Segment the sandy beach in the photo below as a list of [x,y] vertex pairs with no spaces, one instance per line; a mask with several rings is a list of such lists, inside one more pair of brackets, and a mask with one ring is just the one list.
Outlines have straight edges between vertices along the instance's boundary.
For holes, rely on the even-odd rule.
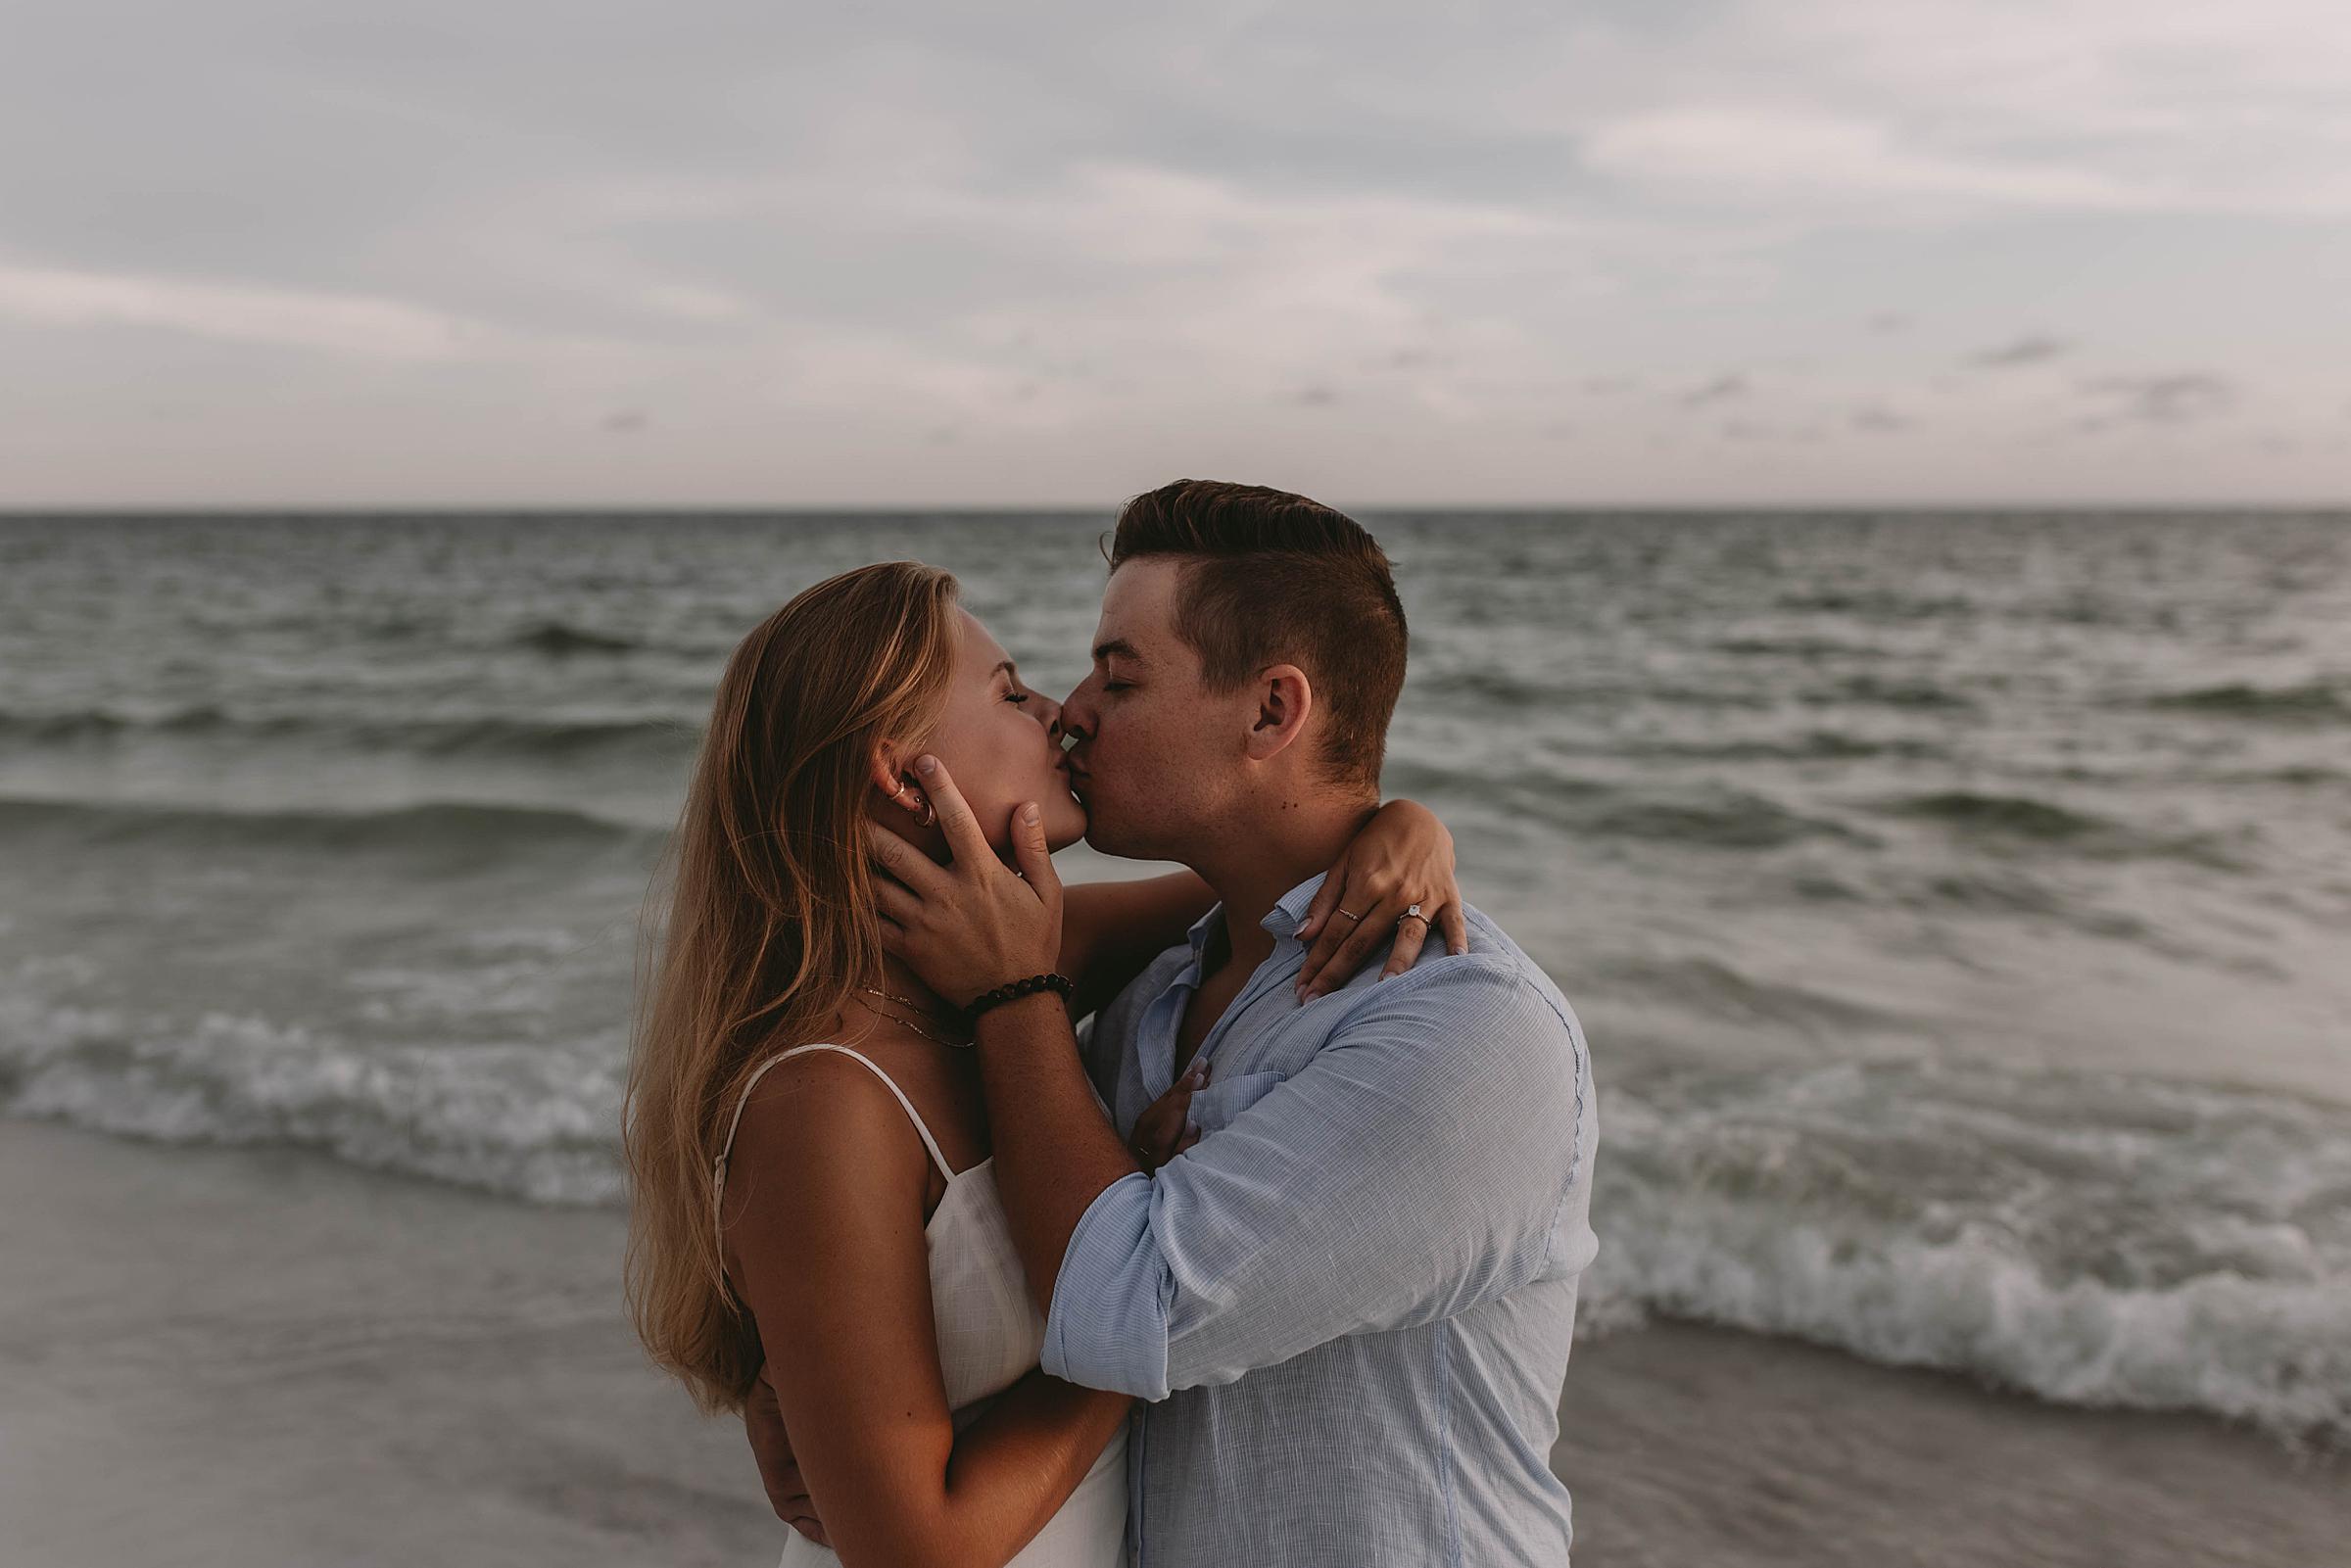
[[[12,1120],[0,1135],[0,1557],[14,1568],[436,1563],[541,1565],[769,1563],[782,1545],[736,1421],[705,1421],[642,1358],[617,1307],[621,1216],[606,1210],[536,1208],[421,1179],[377,1175],[300,1150],[169,1147]],[[2340,1457],[2296,1457],[2269,1439],[2207,1419],[2072,1411],[1984,1391],[1954,1377],[1876,1368],[1822,1350],[1670,1323],[1578,1347],[1556,1463],[1577,1493],[1578,1564],[2324,1564],[2351,1532],[2351,1493]]]

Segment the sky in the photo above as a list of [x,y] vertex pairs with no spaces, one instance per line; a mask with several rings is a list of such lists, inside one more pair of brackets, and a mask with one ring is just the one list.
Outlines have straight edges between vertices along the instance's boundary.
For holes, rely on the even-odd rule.
[[1106,505],[1182,475],[1273,484],[1339,504],[2322,504],[2351,502],[2351,12],[2340,0],[1608,0],[1608,4],[956,5],[425,0],[366,7],[308,0],[7,0],[0,65],[0,507]]

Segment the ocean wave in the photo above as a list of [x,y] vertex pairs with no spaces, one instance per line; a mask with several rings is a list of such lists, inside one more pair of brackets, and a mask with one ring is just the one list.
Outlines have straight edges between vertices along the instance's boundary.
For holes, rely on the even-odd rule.
[[[1656,1312],[1803,1339],[1883,1362],[1943,1368],[2064,1403],[2207,1411],[2296,1437],[2351,1438],[2351,1111],[2256,1091],[2137,1079],[1893,1064],[1655,1073],[1635,1086],[1605,1089],[1594,1212],[1602,1249],[1584,1286],[1581,1332],[1629,1330]],[[615,1206],[626,1194],[618,1151],[621,1040],[390,1047],[343,1042],[302,1026],[217,1012],[175,1023],[113,1008],[42,1007],[21,996],[0,1001],[0,1112],[172,1143],[305,1145],[365,1167],[440,1179],[537,1204]]]
[[1604,1244],[1587,1285],[1595,1330],[1626,1326],[1652,1311],[1821,1343],[1878,1361],[1954,1370],[2062,1403],[2202,1411],[2257,1423],[2288,1438],[2351,1439],[2351,1112],[2260,1092],[2125,1078],[2011,1073],[1889,1064],[1686,1079],[1606,1096],[1595,1213]]
[[1951,909],[1994,915],[2017,915],[2049,919],[2097,937],[2137,941],[2154,936],[2156,928],[2143,918],[2087,905],[2075,896],[2010,867],[1982,870],[1960,870],[1929,875],[1901,899],[1911,907]]
[[2244,869],[2228,836],[2209,832],[2163,834],[2035,796],[1956,789],[1894,796],[1873,803],[1882,814],[1931,822],[1975,838],[2057,847],[2095,857],[2180,859],[2226,870]]
[[610,631],[578,626],[560,620],[551,620],[538,623],[516,634],[512,640],[514,645],[555,656],[585,653],[625,652],[647,645],[634,638]]
[[1852,615],[1862,619],[1897,623],[1950,617],[1972,617],[1982,612],[1983,606],[1974,599],[1956,595],[1923,597],[1885,589],[1853,589],[1790,593],[1774,601],[1779,608],[1810,614]]
[[2351,701],[2340,685],[2327,682],[2314,681],[2294,686],[2266,688],[2237,682],[2159,694],[2145,700],[2147,706],[2164,710],[2192,712],[2217,716],[2294,721],[2331,721],[2351,718]]
[[1816,729],[1778,738],[1751,737],[1717,737],[1672,739],[1632,736],[1593,741],[1551,739],[1543,742],[1544,749],[1559,755],[1600,755],[1696,761],[1844,761],[1882,758],[1916,761],[1942,761],[1950,754],[1943,743],[1916,737],[1859,736],[1841,731]]
[[105,708],[0,711],[0,739],[39,743],[136,738],[147,736],[352,747],[429,756],[488,755],[529,759],[567,758],[603,750],[656,760],[683,758],[699,742],[700,725],[683,718],[633,715],[562,717],[497,714],[369,717],[299,713],[243,713],[209,704],[194,704],[152,712]]
[[142,714],[108,708],[16,711],[0,710],[0,738],[32,742],[72,740],[143,732],[162,734],[203,734],[229,728],[236,722],[221,708],[209,704],[199,704]]
[[1606,966],[1609,985],[1671,1000],[1680,1007],[1744,1027],[1761,1023],[1784,1025],[1801,1032],[1837,1037],[1902,1027],[1912,1021],[1828,990],[1786,981],[1762,979],[1711,956],[1694,955],[1668,959],[1620,960]]
[[1773,849],[1807,838],[1826,837],[1857,841],[1864,836],[1831,820],[1796,812],[1764,797],[1741,791],[1724,791],[1706,798],[1683,800],[1655,799],[1619,802],[1590,815],[1584,830],[1597,836],[1648,839],[1701,847],[1740,850]]
[[1445,771],[1399,764],[1391,769],[1397,789],[1454,792],[1512,823],[1541,825],[1588,841],[1634,840],[1728,851],[1764,851],[1807,839],[1824,838],[1866,844],[1872,836],[1831,818],[1799,812],[1764,794],[1708,784],[1632,788],[1589,779],[1556,776],[1525,783],[1459,778]]
[[216,1012],[181,1025],[107,1008],[42,1007],[16,1000],[0,1003],[0,1112],[174,1144],[289,1144],[317,1149],[363,1167],[425,1176],[541,1204],[600,1205],[618,1202],[624,1190],[617,1153],[620,1092],[617,1043],[603,1040],[567,1048],[521,1044],[355,1049],[299,1026]]
[[1414,677],[1414,701],[1432,700],[1520,712],[1540,711],[1557,706],[1615,709],[1631,705],[1657,704],[1677,707],[1769,709],[1774,701],[1769,691],[1649,680],[1616,682],[1547,680],[1505,667],[1463,661],[1438,666]]
[[1800,636],[1779,637],[1748,636],[1718,639],[1709,645],[1716,651],[1743,657],[1751,656],[1792,658],[1811,661],[1828,658],[1883,658],[1887,651],[1873,645],[1825,638]]
[[1862,673],[1825,686],[1797,692],[1797,700],[1812,706],[1837,706],[1856,704],[1926,710],[1950,711],[1973,709],[1977,703],[1966,695],[1923,679],[1894,679]]
[[1967,790],[1946,790],[1899,797],[1882,802],[1879,808],[1891,814],[1927,819],[1984,832],[2042,840],[2070,840],[2114,832],[2114,826],[2102,819],[2035,797]]
[[91,845],[152,844],[264,849],[304,848],[334,851],[381,850],[471,854],[524,849],[645,849],[660,842],[662,832],[572,810],[448,801],[370,811],[238,811],[130,803],[96,803],[51,799],[0,798],[0,835],[65,834]]

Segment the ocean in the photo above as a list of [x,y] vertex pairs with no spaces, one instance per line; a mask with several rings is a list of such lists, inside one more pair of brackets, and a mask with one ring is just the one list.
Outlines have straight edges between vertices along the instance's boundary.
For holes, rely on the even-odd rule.
[[[1872,1360],[1944,1368],[2058,1402],[2216,1412],[2293,1437],[2351,1437],[2351,516],[2323,514],[1519,513],[1362,513],[1394,558],[1414,640],[1383,784],[1432,805],[1458,834],[1464,889],[1558,978],[1592,1037],[1603,1125],[1584,1329],[1621,1335],[1661,1314],[1803,1339]],[[1108,514],[890,514],[20,517],[0,519],[0,1113],[176,1145],[283,1144],[548,1207],[618,1205],[617,1119],[638,919],[722,662],[737,638],[802,586],[855,563],[908,555],[946,566],[1034,686],[1060,693],[1083,673]],[[1082,848],[1062,857],[1071,880],[1121,872]]]

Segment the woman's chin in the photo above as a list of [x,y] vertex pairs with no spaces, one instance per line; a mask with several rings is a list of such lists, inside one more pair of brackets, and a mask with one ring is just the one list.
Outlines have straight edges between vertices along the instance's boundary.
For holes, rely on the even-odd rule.
[[1046,839],[1049,851],[1057,852],[1083,839],[1087,831],[1088,821],[1085,811],[1073,797],[1057,804],[1048,804],[1045,809]]

